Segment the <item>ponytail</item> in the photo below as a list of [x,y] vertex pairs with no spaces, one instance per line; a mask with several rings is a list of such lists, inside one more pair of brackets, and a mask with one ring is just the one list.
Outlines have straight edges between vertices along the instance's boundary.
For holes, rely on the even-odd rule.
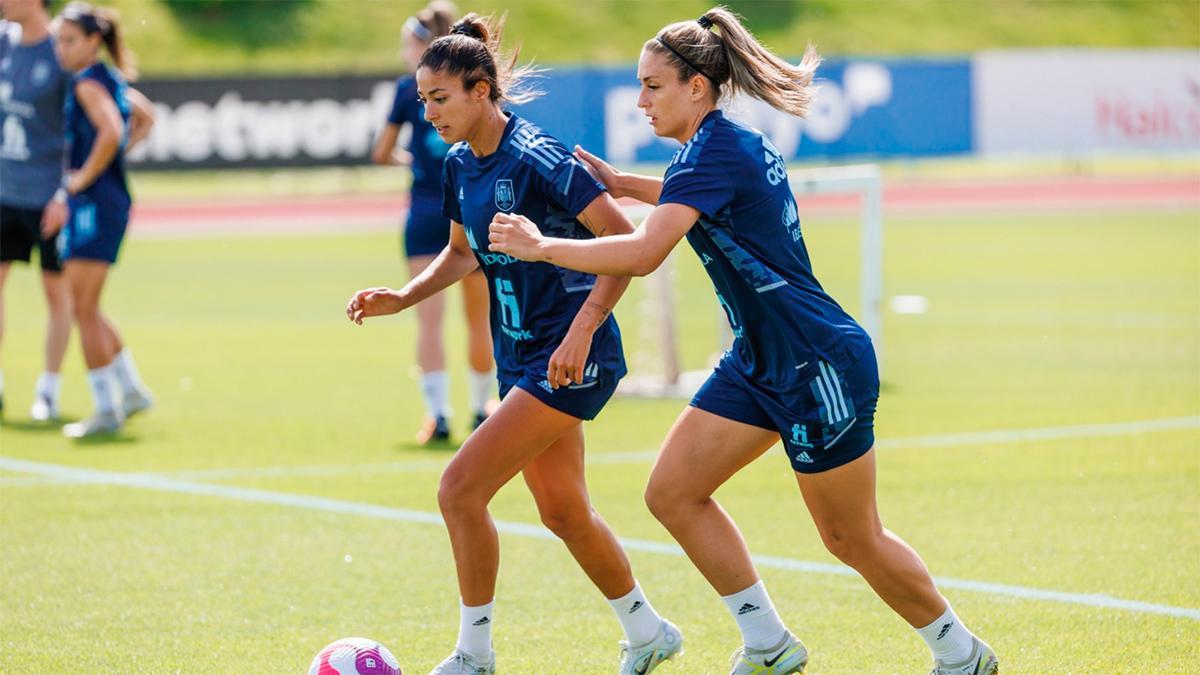
[[673,60],[681,82],[698,74],[710,80],[716,100],[742,93],[766,102],[777,109],[801,117],[806,116],[814,93],[812,81],[821,59],[810,44],[798,65],[793,65],[775,55],[760,43],[741,22],[740,18],[725,7],[719,6],[704,13],[698,20],[671,24],[660,30],[657,36],[644,45],[647,50],[658,52]]
[[433,71],[461,76],[464,89],[470,89],[482,81],[488,83],[492,102],[505,101],[516,104],[525,103],[542,94],[526,85],[527,79],[543,71],[529,64],[518,66],[519,46],[507,57],[501,49],[501,36],[506,16],[502,15],[498,20],[471,12],[453,25],[448,34],[433,41],[422,56],[418,68],[426,67]]

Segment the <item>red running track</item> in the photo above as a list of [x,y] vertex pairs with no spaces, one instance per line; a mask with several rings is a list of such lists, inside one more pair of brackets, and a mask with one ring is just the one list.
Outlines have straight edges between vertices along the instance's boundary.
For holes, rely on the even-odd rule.
[[[885,213],[992,212],[1051,210],[1195,210],[1200,214],[1200,175],[1180,177],[1124,179],[1066,178],[1058,177],[1042,180],[899,183],[885,186],[884,203]],[[133,217],[136,228],[146,233],[236,233],[339,231],[398,227],[407,204],[407,195],[335,195],[331,196],[261,199],[149,201],[136,204]],[[799,198],[801,212],[852,213],[859,207],[854,195],[818,195]]]

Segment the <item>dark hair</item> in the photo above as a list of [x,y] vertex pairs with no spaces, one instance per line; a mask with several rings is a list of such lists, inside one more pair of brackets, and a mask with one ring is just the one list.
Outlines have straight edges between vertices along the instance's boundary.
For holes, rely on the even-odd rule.
[[129,82],[137,79],[136,59],[125,43],[117,12],[111,9],[93,6],[83,2],[71,2],[60,13],[59,18],[77,25],[88,36],[99,34],[116,67]]
[[742,23],[740,18],[725,7],[717,6],[702,15],[699,20],[675,23],[662,28],[655,38],[646,42],[643,48],[662,54],[672,61],[681,82],[699,74],[712,82],[715,99],[742,92],[768,103],[777,109],[802,117],[806,116],[813,94],[812,79],[821,60],[812,46],[808,46],[799,65],[793,65],[776,56],[754,38]]
[[532,100],[542,93],[525,87],[524,80],[542,71],[529,64],[517,67],[519,46],[507,58],[500,49],[501,36],[506,15],[502,15],[498,20],[470,13],[453,25],[448,34],[433,41],[421,57],[418,67],[426,67],[433,71],[461,76],[464,89],[470,89],[480,82],[487,82],[490,88],[490,99],[495,102],[502,101],[519,104]]
[[427,44],[438,38],[448,34],[458,13],[457,7],[447,0],[435,0],[407,20],[405,25],[416,38]]

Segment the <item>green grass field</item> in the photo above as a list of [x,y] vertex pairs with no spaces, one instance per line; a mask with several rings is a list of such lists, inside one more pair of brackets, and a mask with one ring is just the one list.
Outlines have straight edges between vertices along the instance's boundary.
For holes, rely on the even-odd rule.
[[[19,268],[10,275],[3,354],[7,404],[0,442],[0,673],[301,673],[319,648],[338,637],[366,634],[390,646],[408,673],[425,673],[453,648],[458,597],[446,533],[420,514],[436,514],[437,475],[452,451],[421,449],[409,441],[422,413],[412,369],[414,319],[408,315],[353,327],[341,312],[349,293],[363,286],[402,281],[394,235],[131,239],[105,298],[158,398],[158,407],[107,442],[72,443],[52,427],[28,423],[29,394],[40,367],[43,308],[34,274]],[[886,316],[885,388],[878,417],[881,509],[885,522],[920,551],[936,576],[1021,588],[944,586],[959,614],[1000,652],[1005,673],[1195,673],[1200,667],[1200,226],[1196,213],[963,214],[891,218],[886,225],[887,293],[926,295],[927,314]],[[506,527],[497,604],[496,649],[505,673],[603,673],[615,670],[620,631],[608,608],[559,543]],[[760,568],[783,615],[813,651],[809,673],[923,673],[929,668],[925,646],[857,577],[778,564]],[[620,536],[645,542],[671,542],[640,500],[654,451],[683,401],[616,399],[587,431],[593,502]],[[629,556],[657,608],[684,629],[688,653],[660,673],[724,673],[738,634],[720,601],[684,558],[639,547]],[[831,565],[777,448],[737,476],[718,493],[758,555]],[[701,368],[716,344],[717,311],[706,280],[686,249],[676,255],[685,365]],[[850,219],[809,219],[805,231],[819,277],[855,310],[856,236]],[[491,512],[506,523],[538,524],[532,501],[519,481],[500,493]],[[75,342],[65,369],[64,406],[72,418],[88,413],[89,399]],[[636,353],[644,282],[636,282],[617,314]],[[1082,426],[1182,418],[1173,430]],[[1079,603],[1090,594],[1154,605],[1126,608]],[[1072,427],[1057,437],[970,433]],[[459,320],[450,320],[449,351],[465,351]],[[1059,602],[1020,588],[1063,592]],[[1163,606],[1187,609],[1183,617],[1154,613]],[[455,387],[455,405],[465,413],[463,386]]]
[[[733,0],[678,0],[647,2],[628,0],[584,0],[570,3],[540,0],[480,0],[456,3],[462,12],[509,13],[508,44],[522,43],[524,55],[545,64],[634,63],[643,42],[668,23],[693,19],[717,4],[726,4],[744,16],[752,30],[781,54],[797,56],[810,41],[826,55],[960,55],[984,49],[1022,47],[1200,47],[1200,6],[1189,0],[913,0],[894,2],[887,0]],[[132,49],[140,56],[143,72],[157,76],[313,72],[393,72],[402,66],[397,51],[403,21],[427,3],[423,0],[108,0],[121,14]]]

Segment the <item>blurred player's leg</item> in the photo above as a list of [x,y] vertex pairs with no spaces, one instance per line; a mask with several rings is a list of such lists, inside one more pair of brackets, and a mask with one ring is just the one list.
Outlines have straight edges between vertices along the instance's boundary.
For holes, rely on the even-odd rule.
[[71,295],[61,271],[42,270],[42,283],[48,309],[47,330],[45,342],[45,369],[39,377],[35,389],[30,415],[35,421],[44,421],[59,418],[59,394],[61,386],[61,367],[69,341],[72,318]]
[[[415,308],[418,324],[417,347],[417,362],[421,372],[421,390],[426,410],[426,418],[416,436],[418,443],[445,441],[449,439],[449,401],[448,378],[445,367],[442,325],[444,310],[444,296],[439,293],[418,304]],[[414,277],[421,273],[433,260],[435,256],[413,256],[408,259],[410,276]]]
[[115,405],[111,364],[113,351],[110,333],[104,325],[99,306],[99,301],[109,266],[107,262],[85,259],[72,259],[64,267],[64,274],[71,292],[73,311],[77,322],[95,408],[93,416],[81,422],[64,426],[64,433],[71,437],[81,437],[114,432],[120,429],[123,417]]
[[489,297],[486,277],[481,271],[470,274],[461,281],[464,309],[468,328],[469,386],[470,404],[473,417],[472,428],[477,428],[497,406],[492,394],[495,387],[495,365],[492,352],[492,342],[489,319]]

